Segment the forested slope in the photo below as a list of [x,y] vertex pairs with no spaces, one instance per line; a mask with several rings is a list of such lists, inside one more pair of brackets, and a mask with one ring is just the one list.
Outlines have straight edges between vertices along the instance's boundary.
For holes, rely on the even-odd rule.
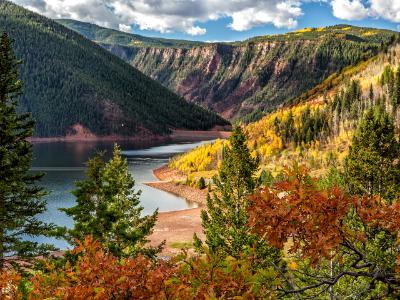
[[[271,171],[275,174],[294,161],[298,161],[307,165],[318,174],[322,174],[334,166],[340,166],[348,153],[354,132],[366,112],[373,107],[376,111],[383,110],[392,118],[395,125],[397,140],[400,136],[400,44],[398,42],[387,50],[372,58],[353,67],[346,68],[336,76],[332,76],[288,105],[272,112],[258,121],[248,124],[245,128],[249,138],[248,145],[254,157],[259,157],[262,164],[262,169]],[[176,158],[171,162],[170,166],[186,174],[190,177],[210,176],[214,173],[221,159],[223,141],[218,141],[211,145],[204,145],[188,153]]]
[[6,31],[14,41],[13,45],[17,57],[23,61],[20,70],[21,78],[24,83],[24,92],[20,100],[20,110],[32,112],[37,122],[35,136],[61,136],[74,133],[73,126],[79,124],[95,135],[134,135],[146,133],[157,134],[167,134],[170,128],[207,129],[219,124],[223,126],[227,122],[216,115],[189,103],[94,43],[73,31],[51,20],[4,0],[0,0],[0,31]]
[[[101,40],[102,46],[177,93],[185,97],[188,101],[198,103],[221,113],[226,117],[231,119],[240,118],[249,121],[257,119],[266,113],[309,90],[329,76],[340,71],[346,66],[353,65],[376,54],[392,42],[396,33],[392,31],[341,25],[321,28],[308,28],[285,34],[257,37],[241,42],[208,44],[186,48],[129,45]],[[75,30],[80,31],[79,26],[72,26],[75,22],[70,20],[69,25]]]

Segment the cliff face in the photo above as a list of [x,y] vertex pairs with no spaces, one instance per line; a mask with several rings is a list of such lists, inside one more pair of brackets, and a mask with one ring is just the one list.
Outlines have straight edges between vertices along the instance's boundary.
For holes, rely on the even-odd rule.
[[378,47],[367,43],[359,43],[339,38],[326,37],[314,40],[270,41],[244,43],[239,45],[213,44],[189,49],[144,47],[138,48],[104,45],[108,49],[160,83],[181,95],[188,101],[197,103],[220,113],[225,117],[230,119],[275,108],[287,100],[296,97],[317,84],[331,74],[340,70],[344,67],[371,55],[377,51]]
[[146,74],[182,96],[186,99],[218,112],[227,118],[234,119],[239,117],[248,121],[256,119],[267,112],[302,94],[332,74],[349,65],[356,64],[361,60],[373,56],[392,42],[395,32],[383,30],[342,25],[320,28],[308,28],[280,35],[256,37],[247,41],[221,44],[217,43],[212,44],[187,41],[148,38],[125,33],[122,42],[118,32],[98,27],[93,30],[93,25],[70,20],[62,24],[84,34],[94,31],[95,41]]

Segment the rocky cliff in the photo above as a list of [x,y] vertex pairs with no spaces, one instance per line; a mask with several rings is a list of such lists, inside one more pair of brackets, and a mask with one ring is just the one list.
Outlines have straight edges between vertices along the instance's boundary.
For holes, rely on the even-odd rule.
[[269,110],[273,109],[291,99],[297,97],[323,80],[333,73],[338,72],[343,68],[375,55],[393,41],[394,32],[385,30],[338,25],[324,28],[309,28],[281,35],[257,37],[243,42],[220,44],[193,45],[189,47],[180,47],[178,43],[169,47],[161,46],[145,46],[137,47],[98,40],[104,47],[172,90],[183,96],[188,101],[197,103],[220,113],[228,119],[243,118],[250,120],[256,119]]

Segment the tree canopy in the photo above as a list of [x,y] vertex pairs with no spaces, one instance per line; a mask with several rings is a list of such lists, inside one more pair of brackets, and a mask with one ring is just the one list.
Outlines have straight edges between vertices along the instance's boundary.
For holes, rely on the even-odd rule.
[[41,178],[41,174],[31,174],[30,170],[32,158],[32,146],[26,139],[32,135],[34,122],[30,114],[21,114],[17,113],[18,100],[22,90],[22,83],[19,79],[18,70],[19,60],[17,60],[12,49],[11,41],[7,33],[2,33],[0,37],[0,272],[2,272],[6,257],[18,255],[21,260],[42,254],[46,254],[48,250],[53,249],[50,245],[41,245],[26,238],[47,235],[53,227],[38,220],[37,215],[46,211],[46,203],[42,198],[44,190],[35,183]]

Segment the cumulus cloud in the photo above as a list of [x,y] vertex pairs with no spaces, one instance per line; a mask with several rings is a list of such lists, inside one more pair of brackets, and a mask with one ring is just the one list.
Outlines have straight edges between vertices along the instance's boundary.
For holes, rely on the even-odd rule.
[[206,33],[206,29],[204,28],[202,28],[198,26],[194,26],[187,30],[187,33],[193,36],[200,35],[204,35]]
[[297,26],[297,20],[303,13],[301,7],[302,3],[319,2],[329,2],[335,17],[345,20],[358,20],[368,17],[382,18],[394,22],[400,22],[400,0],[11,0],[34,11],[45,15],[51,18],[70,18],[93,23],[103,26],[126,31],[131,31],[131,26],[137,26],[143,30],[153,30],[165,33],[176,31],[185,32],[193,36],[206,34],[206,29],[201,25],[207,21],[230,17],[231,21],[228,26],[234,31],[244,31],[260,25],[271,24],[280,28],[293,28]]
[[333,0],[331,4],[333,11],[334,16],[340,19],[347,20],[359,20],[368,17],[373,17],[385,19],[392,22],[400,22],[400,0],[369,0],[368,5],[363,3],[361,0]]
[[100,25],[117,29],[127,29],[131,25],[135,25],[142,29],[154,30],[164,33],[174,31],[186,32],[191,35],[201,35],[206,33],[206,29],[200,25],[210,20],[216,20],[226,17],[231,18],[230,28],[239,31],[247,30],[263,24],[271,24],[277,27],[292,28],[298,24],[296,20],[302,13],[300,0],[172,0],[53,0],[12,0],[15,2],[51,18],[70,18],[95,23]]
[[259,25],[270,23],[279,28],[285,27],[288,28],[293,28],[297,26],[297,22],[295,18],[299,17],[302,13],[299,2],[289,1],[284,2],[271,2],[266,5],[244,9],[233,13],[231,16],[232,18],[232,23],[228,26],[237,31],[242,31],[247,30]]
[[398,0],[370,0],[371,5],[370,9],[371,11],[371,15],[374,16],[381,17],[387,20],[394,22],[400,22],[400,1]]
[[364,6],[360,0],[333,0],[331,4],[332,5],[333,13],[334,16],[340,19],[347,20],[360,20],[368,16],[368,9],[364,7]]
[[124,32],[131,33],[132,31],[132,29],[130,25],[123,24],[119,24],[119,30]]

